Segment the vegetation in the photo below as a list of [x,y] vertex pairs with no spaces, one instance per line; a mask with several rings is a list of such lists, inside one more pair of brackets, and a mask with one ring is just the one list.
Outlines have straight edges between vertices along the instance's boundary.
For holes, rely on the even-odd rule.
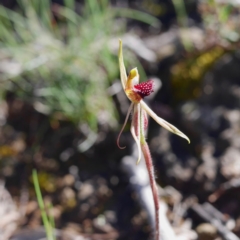
[[[138,19],[150,24],[156,24],[157,20],[150,15],[127,9],[115,9],[110,6],[108,0],[98,1],[94,0],[86,1],[84,8],[80,10],[80,14],[76,13],[79,9],[74,0],[65,0],[65,7],[57,5],[51,5],[49,0],[37,1],[31,1],[19,0],[20,9],[15,12],[0,6],[0,51],[1,55],[0,62],[2,67],[0,76],[1,90],[1,96],[7,90],[14,91],[23,98],[34,103],[35,108],[39,111],[49,114],[54,118],[71,120],[76,124],[85,124],[93,131],[97,131],[97,124],[100,113],[104,113],[108,122],[114,124],[116,115],[112,101],[106,90],[114,79],[118,79],[118,67],[116,55],[109,47],[111,39],[115,39],[125,31],[126,25],[124,21],[118,21],[117,16],[121,15]],[[135,64],[139,65],[134,55],[129,54],[129,59]]]

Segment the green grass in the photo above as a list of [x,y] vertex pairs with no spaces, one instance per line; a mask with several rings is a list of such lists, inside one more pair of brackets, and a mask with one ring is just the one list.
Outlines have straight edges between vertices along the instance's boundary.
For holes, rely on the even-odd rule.
[[[107,95],[106,89],[111,85],[112,80],[119,78],[117,57],[109,47],[109,41],[115,39],[118,44],[118,39],[126,30],[126,21],[121,17],[131,17],[155,26],[159,23],[155,18],[147,14],[135,10],[112,8],[107,0],[86,0],[83,10],[81,7],[81,14],[77,14],[75,10],[76,4],[74,0],[65,0],[65,7],[54,5],[55,18],[52,14],[50,0],[33,1],[19,0],[19,9],[15,12],[0,6],[0,66],[7,66],[0,69],[0,95],[3,96],[6,90],[15,91],[21,98],[33,103],[40,112],[50,114],[52,118],[66,119],[80,125],[86,124],[92,132],[97,132],[99,115],[104,114],[106,119],[110,126],[116,125],[116,113],[111,97]],[[129,52],[129,60],[136,66],[140,66],[134,54]]]
[[[38,203],[41,213],[42,219],[46,233],[47,240],[56,240],[56,238],[54,232],[55,224],[53,216],[49,215],[48,215],[46,206],[45,206],[42,195],[38,179],[37,171],[34,169],[32,173],[33,182],[35,191],[37,198]],[[52,208],[52,206],[49,207]]]

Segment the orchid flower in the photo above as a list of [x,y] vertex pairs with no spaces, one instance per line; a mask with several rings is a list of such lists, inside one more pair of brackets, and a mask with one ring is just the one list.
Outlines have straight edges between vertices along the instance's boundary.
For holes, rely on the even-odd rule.
[[131,125],[131,132],[134,139],[137,145],[138,149],[138,155],[137,164],[140,162],[142,149],[142,144],[145,140],[145,131],[148,125],[147,113],[160,125],[171,132],[185,139],[190,143],[189,138],[178,129],[174,126],[169,123],[155,114],[143,100],[143,98],[151,94],[154,90],[154,85],[153,80],[149,80],[145,82],[139,83],[139,76],[137,68],[131,70],[128,77],[127,75],[123,59],[122,46],[122,42],[123,41],[119,40],[119,51],[118,55],[119,61],[120,74],[122,86],[127,96],[131,102],[124,124],[119,134],[117,141],[119,148],[124,148],[119,146],[119,142],[120,136],[124,129],[130,115],[133,111],[133,115]]
[[122,86],[127,96],[131,102],[131,104],[128,110],[126,118],[122,128],[117,139],[117,143],[120,148],[124,148],[119,146],[119,140],[125,126],[131,113],[133,112],[132,120],[130,129],[133,137],[137,145],[138,149],[138,154],[137,165],[140,161],[142,153],[143,153],[149,177],[150,184],[152,191],[155,210],[155,239],[158,240],[160,239],[160,233],[159,206],[158,191],[155,180],[154,173],[154,169],[150,152],[148,145],[145,138],[145,132],[147,128],[148,124],[148,120],[147,115],[148,114],[161,126],[175,134],[179,135],[180,137],[184,138],[190,143],[189,138],[174,126],[169,123],[163,119],[157,116],[148,106],[143,100],[143,98],[151,94],[154,90],[154,85],[153,80],[149,80],[145,82],[139,83],[139,76],[137,68],[131,70],[128,76],[127,75],[123,59],[122,48],[122,42],[120,39],[119,44],[119,56],[118,54],[119,62],[120,74]]

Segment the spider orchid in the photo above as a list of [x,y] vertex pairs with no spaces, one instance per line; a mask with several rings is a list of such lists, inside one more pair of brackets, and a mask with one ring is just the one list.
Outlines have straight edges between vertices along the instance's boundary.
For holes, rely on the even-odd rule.
[[148,106],[143,100],[143,98],[149,95],[153,92],[154,88],[154,84],[152,80],[149,80],[145,82],[139,83],[139,76],[137,68],[131,70],[128,77],[127,75],[123,59],[122,48],[122,42],[120,39],[119,44],[119,62],[121,82],[124,90],[131,103],[129,108],[127,114],[124,124],[119,134],[117,141],[118,147],[123,148],[119,146],[119,140],[125,126],[132,111],[133,113],[132,120],[130,129],[133,137],[137,145],[138,149],[138,155],[137,164],[139,163],[141,158],[141,154],[143,154],[145,161],[149,177],[150,184],[152,191],[155,210],[155,239],[158,240],[160,239],[160,233],[159,206],[158,191],[155,180],[154,173],[154,169],[150,152],[148,145],[145,139],[145,132],[147,128],[148,124],[148,120],[147,115],[148,114],[159,124],[163,127],[175,134],[186,139],[190,144],[190,141],[188,137],[175,127],[163,119],[157,116]]
[[122,42],[123,41],[119,40],[119,51],[118,55],[119,61],[120,74],[122,86],[127,96],[131,102],[131,104],[128,110],[126,118],[123,126],[121,130],[117,139],[117,143],[119,148],[123,149],[125,147],[120,147],[119,142],[120,137],[124,129],[130,115],[132,111],[133,114],[130,131],[137,145],[138,149],[138,154],[137,165],[140,161],[141,157],[141,151],[145,156],[144,151],[145,135],[145,131],[148,125],[147,113],[160,125],[171,132],[185,139],[190,143],[189,138],[178,129],[163,119],[157,116],[148,106],[143,100],[143,98],[151,94],[154,90],[154,85],[153,80],[149,80],[145,82],[139,83],[139,76],[137,68],[131,70],[128,77],[127,75],[124,63],[122,49]]

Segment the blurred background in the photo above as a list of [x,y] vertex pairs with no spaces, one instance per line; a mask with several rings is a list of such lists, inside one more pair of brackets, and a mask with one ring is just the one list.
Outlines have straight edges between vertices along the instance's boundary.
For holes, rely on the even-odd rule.
[[140,169],[145,172],[144,165],[135,166],[135,146],[127,124],[121,139],[121,145],[126,147],[123,151],[117,147],[116,138],[126,115],[129,104],[120,84],[117,54],[119,37],[123,42],[123,50],[127,71],[138,66],[142,82],[153,78],[156,86],[155,93],[145,100],[157,114],[177,127],[190,138],[191,144],[165,130],[150,119],[147,138],[153,158],[164,214],[178,240],[235,240],[240,238],[240,53],[240,1],[236,0],[55,0],[0,0],[0,7],[0,219],[0,239],[25,240],[44,239],[45,235],[32,177],[32,169],[37,170],[40,187],[48,215],[53,217],[58,239],[121,240],[141,240],[152,239],[151,217],[141,195],[141,190],[145,184],[136,172]]

